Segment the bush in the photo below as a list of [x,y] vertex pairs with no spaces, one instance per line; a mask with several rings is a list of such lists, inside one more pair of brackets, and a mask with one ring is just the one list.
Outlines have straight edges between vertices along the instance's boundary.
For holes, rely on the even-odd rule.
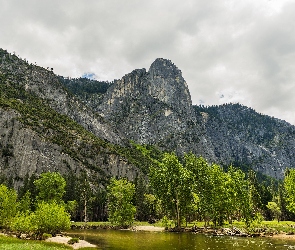
[[79,242],[79,238],[71,238],[68,242],[68,244],[74,244]]
[[70,216],[65,210],[64,206],[58,204],[54,202],[50,203],[40,202],[42,203],[39,203],[36,211],[35,212],[33,218],[32,216],[32,221],[33,225],[36,225],[38,234],[49,233],[53,235],[55,235],[63,230],[71,229],[70,228]]
[[32,224],[32,217],[34,216],[33,212],[32,214],[29,214],[19,213],[13,220],[11,224],[11,229],[16,232],[19,233],[24,233],[28,234],[33,233],[37,231],[37,226]]
[[47,233],[43,233],[42,238],[44,240],[45,240],[52,237],[52,235]]
[[35,234],[37,236],[43,238],[44,235],[49,234],[55,235],[63,230],[66,230],[70,228],[70,216],[65,210],[64,206],[56,204],[55,202],[51,203],[47,203],[43,202],[39,203],[36,211],[29,214],[18,214],[14,219],[11,226],[11,229],[19,233]]

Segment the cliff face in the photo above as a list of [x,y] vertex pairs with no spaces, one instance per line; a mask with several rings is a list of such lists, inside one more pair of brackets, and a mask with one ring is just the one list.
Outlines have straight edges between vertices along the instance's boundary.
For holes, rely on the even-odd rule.
[[194,107],[198,118],[203,121],[207,136],[214,146],[214,153],[219,162],[226,165],[233,164],[239,166],[247,166],[252,168],[257,171],[279,179],[283,178],[286,168],[295,168],[295,127],[284,121],[260,114],[256,112],[252,109],[238,104],[228,104],[226,105],[211,107]]
[[200,123],[197,122],[195,114],[192,107],[190,94],[186,83],[182,76],[181,72],[171,61],[159,58],[153,63],[148,71],[141,69],[135,70],[129,74],[125,75],[121,80],[116,80],[113,85],[109,88],[104,96],[102,103],[96,110],[118,130],[127,138],[141,144],[149,144],[156,145],[164,149],[175,150],[180,153],[192,151],[197,154],[201,154],[214,160],[210,144],[203,135],[204,131]]
[[46,100],[48,105],[59,113],[66,115],[80,124],[85,128],[99,137],[107,140],[111,142],[120,144],[122,139],[120,133],[116,131],[100,117],[84,105],[74,96],[69,94],[64,87],[57,76],[53,72],[37,66],[30,64],[23,60],[22,60],[2,50],[0,52],[0,73],[5,76],[5,80],[23,87],[27,91],[33,93],[42,99]]
[[[110,148],[106,147],[98,147],[94,142],[83,142],[80,137],[74,139],[73,144],[77,144],[69,150],[64,144],[54,143],[47,137],[35,131],[31,128],[23,124],[19,120],[21,115],[13,110],[5,108],[0,108],[0,132],[1,136],[0,141],[0,174],[12,178],[15,186],[21,184],[24,177],[28,174],[30,175],[35,174],[40,175],[42,172],[55,171],[65,174],[71,171],[78,175],[82,171],[86,171],[93,181],[99,181],[103,185],[110,176],[119,177],[125,177],[132,180],[139,174],[140,170],[134,165],[129,162],[126,158]],[[43,130],[44,134],[50,131]]]
[[110,176],[123,177],[133,180],[140,172],[143,164],[137,164],[138,160],[134,149],[129,145],[122,146],[121,134],[116,130],[101,117],[83,104],[74,96],[67,91],[52,72],[36,66],[29,64],[13,55],[9,54],[5,51],[0,50],[0,170],[0,175],[13,179],[15,187],[20,184],[26,174],[39,174],[46,171],[57,171],[64,173],[71,171],[77,174],[81,171],[86,171],[93,180],[104,183]]

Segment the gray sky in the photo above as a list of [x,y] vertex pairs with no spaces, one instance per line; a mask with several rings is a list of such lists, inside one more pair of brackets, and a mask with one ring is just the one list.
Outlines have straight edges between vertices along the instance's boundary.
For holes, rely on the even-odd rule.
[[155,59],[160,57],[172,60],[182,71],[190,90],[193,103],[207,105],[236,102],[252,107],[259,112],[283,119],[295,125],[295,0],[289,0],[177,0],[43,0],[0,0],[0,47],[16,54],[32,63],[36,62],[40,66],[54,68],[55,73],[63,76],[78,77],[84,74],[95,74],[97,80],[110,80],[117,79],[137,68],[148,68]]

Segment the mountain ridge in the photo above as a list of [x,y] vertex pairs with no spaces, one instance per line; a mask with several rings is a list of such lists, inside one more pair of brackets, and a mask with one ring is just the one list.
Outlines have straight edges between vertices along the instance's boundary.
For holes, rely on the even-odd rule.
[[[225,166],[232,164],[238,166],[246,165],[257,171],[279,179],[283,178],[286,168],[295,168],[295,127],[278,119],[259,114],[252,109],[238,104],[234,104],[206,107],[192,105],[190,92],[180,70],[170,60],[159,58],[152,63],[149,69],[137,69],[110,83],[80,78],[72,79],[56,76],[53,72],[29,63],[3,50],[0,50],[0,79],[2,88],[0,106],[0,134],[4,135],[1,142],[0,169],[3,174],[13,173],[13,177],[21,179],[27,173],[39,173],[47,169],[65,172],[70,170],[77,172],[87,170],[89,175],[96,175],[98,179],[106,179],[112,176],[134,179],[140,173],[146,173],[151,162],[129,141],[147,145],[163,151],[174,151],[181,155],[190,152]],[[37,147],[55,151],[47,156]],[[11,133],[21,134],[20,138],[24,138],[22,143],[14,136],[8,137]],[[49,161],[42,162],[42,155],[46,156]],[[16,152],[22,148],[23,155]],[[35,163],[31,167],[26,161]],[[51,122],[46,115],[53,117]],[[35,142],[29,138],[36,138]]]

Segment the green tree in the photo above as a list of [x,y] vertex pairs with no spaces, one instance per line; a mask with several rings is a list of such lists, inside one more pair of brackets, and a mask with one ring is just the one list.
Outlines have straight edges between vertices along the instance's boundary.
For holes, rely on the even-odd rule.
[[287,209],[292,212],[295,213],[295,170],[293,169],[289,169],[285,177],[284,181],[284,185],[286,193]]
[[208,163],[205,159],[201,157],[197,157],[191,153],[184,156],[184,164],[187,169],[191,171],[193,180],[193,192],[197,195],[198,199],[198,212],[205,222],[205,226],[207,226],[209,222],[212,217],[212,208],[214,205],[214,201],[211,196],[212,194],[212,188],[213,188],[209,171],[210,167]]
[[114,178],[112,178],[107,188],[108,192],[108,203],[109,221],[114,224],[119,226],[128,227],[133,223],[136,210],[135,206],[132,203],[135,191],[135,185],[125,179],[121,179],[117,180]]
[[280,208],[276,202],[268,202],[267,208],[270,209],[271,212],[274,217],[275,218],[276,218],[279,223],[280,220],[281,212]]
[[233,218],[244,219],[247,225],[250,225],[251,220],[252,212],[250,205],[248,190],[248,183],[243,172],[239,169],[233,168],[235,167],[230,166],[227,173],[228,178],[227,179],[226,186],[227,200],[226,198],[227,206],[226,212],[227,214],[227,218],[230,223],[232,223]]
[[85,223],[89,220],[88,215],[89,217],[89,210],[92,200],[94,199],[92,189],[91,191],[90,182],[87,174],[84,170],[79,177],[77,186],[79,195],[78,202],[80,214],[80,219],[82,222],[82,218],[83,219]]
[[192,201],[193,197],[191,190],[192,181],[191,176],[191,172],[182,166],[177,157],[174,153],[165,153],[163,158],[161,162],[159,162],[158,166],[150,168],[149,178],[152,187],[158,199],[160,199],[165,210],[168,213],[176,220],[176,227],[179,228],[181,227],[181,220],[186,214],[187,208]]
[[250,204],[254,214],[260,213],[261,211],[262,204],[261,200],[261,196],[259,192],[260,186],[257,179],[256,174],[253,170],[250,170],[248,174],[249,195],[250,203]]
[[48,173],[43,173],[41,174],[39,179],[35,180],[34,183],[38,191],[38,197],[37,197],[39,201],[51,202],[54,201],[58,203],[62,203],[62,198],[65,192],[66,181],[65,180],[58,172],[46,172]]
[[42,202],[38,203],[36,211],[29,214],[19,213],[13,221],[12,225],[12,229],[17,232],[22,233],[30,233],[34,234],[39,237],[43,235],[43,233],[49,233],[53,235],[59,233],[63,230],[68,230],[70,227],[70,215],[65,211],[65,207],[54,201],[50,203]]
[[159,219],[162,212],[161,206],[161,202],[152,194],[144,194],[144,197],[143,206],[145,210],[145,215],[147,216],[147,220],[151,223],[155,222],[156,219]]
[[18,207],[17,200],[17,195],[14,189],[10,189],[5,186],[6,185],[1,184],[0,187],[0,226],[6,227],[8,228],[14,216],[16,215],[17,211],[17,205]]
[[32,224],[37,227],[36,228],[37,234],[41,235],[44,233],[49,233],[54,235],[61,232],[63,230],[68,230],[70,227],[70,215],[65,211],[65,207],[53,201],[53,202],[49,203],[43,202],[39,203],[36,211],[31,215],[32,217]]
[[136,219],[140,221],[145,221],[149,219],[148,217],[148,213],[145,202],[144,203],[145,198],[145,194],[147,190],[145,181],[142,175],[141,175],[136,179],[135,184],[135,199],[136,211],[137,211],[136,215]]

